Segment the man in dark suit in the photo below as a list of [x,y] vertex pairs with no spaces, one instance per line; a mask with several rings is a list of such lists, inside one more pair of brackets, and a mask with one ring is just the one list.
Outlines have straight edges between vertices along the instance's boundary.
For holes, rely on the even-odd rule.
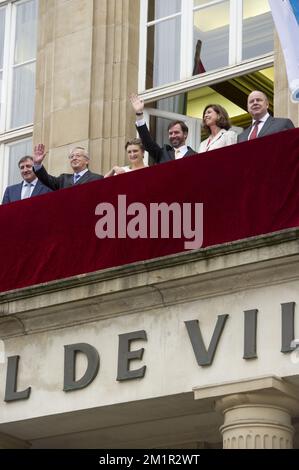
[[88,170],[89,157],[87,151],[82,147],[76,147],[70,152],[69,159],[73,172],[72,174],[64,173],[57,177],[48,174],[42,163],[46,154],[45,151],[45,146],[42,144],[38,144],[34,149],[34,172],[41,182],[53,190],[57,190],[69,187],[75,185],[87,183],[93,181],[103,179],[102,175],[94,173]]
[[40,182],[37,178],[33,170],[33,158],[30,156],[24,156],[19,160],[18,164],[23,182],[13,185],[7,187],[4,193],[2,204],[13,202],[30,197],[32,197],[51,192],[51,190]]
[[156,163],[161,163],[199,153],[186,145],[186,141],[188,134],[188,128],[183,121],[174,121],[169,124],[168,131],[169,140],[171,145],[164,145],[161,147],[152,139],[143,116],[144,104],[143,100],[139,98],[137,94],[132,94],[130,99],[132,106],[135,111],[137,119],[136,122],[136,127],[143,145],[145,149],[150,155]]
[[241,133],[238,137],[238,142],[242,142],[267,135],[294,128],[294,125],[290,119],[282,118],[273,118],[268,112],[269,103],[266,95],[260,91],[254,91],[249,94],[247,102],[247,108],[253,119],[252,125]]

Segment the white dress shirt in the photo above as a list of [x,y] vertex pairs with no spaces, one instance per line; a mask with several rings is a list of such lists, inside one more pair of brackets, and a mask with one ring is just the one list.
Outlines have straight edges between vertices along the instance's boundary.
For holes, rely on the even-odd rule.
[[174,149],[175,153],[175,158],[176,160],[181,158],[185,156],[184,155],[188,152],[188,149],[186,145],[184,145],[176,149]]
[[38,178],[35,178],[32,182],[28,183],[29,182],[23,181],[23,183],[21,193],[21,199],[24,199],[25,195],[26,194],[28,185],[30,185],[30,196],[28,197],[31,197],[33,191],[38,181]]
[[[85,169],[78,173],[74,173],[73,177],[74,181],[75,182],[79,181],[79,180],[88,170],[88,168]],[[75,176],[76,178],[78,174],[79,176],[80,177],[75,179]]]

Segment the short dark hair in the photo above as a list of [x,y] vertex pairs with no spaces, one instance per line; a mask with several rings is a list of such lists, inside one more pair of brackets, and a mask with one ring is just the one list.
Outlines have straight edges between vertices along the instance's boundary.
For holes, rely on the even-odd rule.
[[139,138],[135,138],[133,139],[128,141],[125,146],[125,150],[127,150],[128,146],[133,145],[139,146],[140,149],[144,152],[145,149],[141,139]]
[[29,159],[32,161],[33,164],[33,157],[28,155],[27,155],[25,156],[24,156],[20,159],[18,163],[18,167],[20,167],[20,164],[24,162]]
[[[209,108],[211,108],[217,113],[218,117],[217,121],[217,125],[219,128],[228,130],[231,128],[231,124],[227,111],[221,105],[215,104],[209,104],[204,108],[203,115],[203,120],[206,110]],[[204,122],[203,128],[210,133],[211,133],[210,129]]]
[[174,121],[173,121],[169,123],[168,127],[168,131],[173,127],[178,124],[181,126],[181,131],[182,129],[183,133],[187,133],[187,135],[189,130],[188,128],[184,121],[178,120]]

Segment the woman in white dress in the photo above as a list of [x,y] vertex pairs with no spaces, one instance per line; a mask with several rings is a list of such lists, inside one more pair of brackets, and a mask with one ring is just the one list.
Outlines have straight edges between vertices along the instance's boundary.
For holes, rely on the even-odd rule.
[[129,165],[121,167],[119,166],[115,166],[103,177],[107,177],[141,169],[147,167],[144,163],[144,152],[145,150],[141,140],[142,139],[136,138],[127,142],[125,146],[125,150],[126,150],[129,162]]
[[231,126],[230,120],[227,112],[222,106],[213,104],[208,104],[205,108],[203,112],[203,116],[204,128],[209,132],[209,137],[201,142],[199,151],[200,153],[224,147],[233,144],[237,143],[237,135],[234,131],[230,130]]

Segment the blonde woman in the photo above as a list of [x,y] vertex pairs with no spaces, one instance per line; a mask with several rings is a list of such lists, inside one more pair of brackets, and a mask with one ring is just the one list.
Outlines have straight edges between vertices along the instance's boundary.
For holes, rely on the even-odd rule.
[[119,166],[114,166],[105,176],[105,178],[111,176],[136,170],[147,167],[144,162],[144,147],[140,138],[136,138],[131,140],[126,143],[125,148],[128,157],[129,165],[121,167]]

